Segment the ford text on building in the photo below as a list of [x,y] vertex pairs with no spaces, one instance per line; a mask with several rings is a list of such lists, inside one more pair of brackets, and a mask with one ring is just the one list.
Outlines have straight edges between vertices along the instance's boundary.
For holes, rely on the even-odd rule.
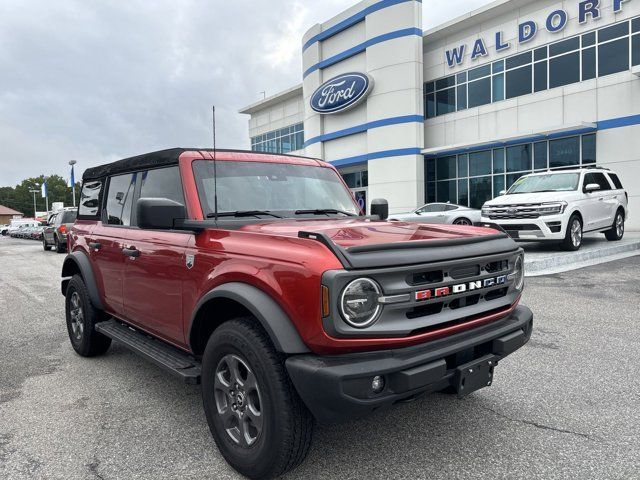
[[595,164],[616,170],[629,194],[628,228],[640,229],[640,217],[634,214],[640,205],[640,0],[580,0],[570,1],[500,0],[426,32],[422,31],[423,2],[411,0],[369,0],[358,3],[334,18],[310,28],[301,41],[303,63],[301,84],[242,109],[250,116],[249,126],[252,148],[259,151],[294,152],[324,159],[338,167],[360,203],[366,206],[374,197],[388,198],[391,212],[407,211],[430,201],[453,202],[478,208],[488,199],[493,198],[524,174],[537,171]]

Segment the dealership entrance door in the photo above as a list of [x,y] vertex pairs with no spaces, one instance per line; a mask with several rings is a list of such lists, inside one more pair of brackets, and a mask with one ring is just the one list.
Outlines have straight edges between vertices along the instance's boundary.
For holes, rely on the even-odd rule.
[[367,195],[368,191],[368,172],[365,165],[359,165],[359,166],[344,168],[339,170],[339,171],[353,195],[355,199],[365,215],[368,213],[368,199]]

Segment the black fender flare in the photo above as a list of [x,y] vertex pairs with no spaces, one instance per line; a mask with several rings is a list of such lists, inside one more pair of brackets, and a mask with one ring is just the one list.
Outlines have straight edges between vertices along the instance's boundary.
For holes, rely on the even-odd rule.
[[293,354],[309,353],[309,350],[302,340],[296,328],[288,316],[276,301],[263,291],[249,284],[237,282],[232,282],[218,286],[207,293],[198,302],[191,317],[188,338],[191,343],[191,330],[199,311],[208,301],[218,298],[223,298],[235,301],[243,306],[257,319],[268,334],[276,349],[282,353]]
[[63,262],[61,290],[63,295],[66,296],[66,288],[72,275],[69,274],[69,269],[70,265],[75,264],[75,266],[80,272],[83,278],[85,284],[88,290],[91,302],[96,309],[104,310],[104,308],[100,297],[92,267],[89,259],[85,253],[81,251],[75,251],[68,254]]

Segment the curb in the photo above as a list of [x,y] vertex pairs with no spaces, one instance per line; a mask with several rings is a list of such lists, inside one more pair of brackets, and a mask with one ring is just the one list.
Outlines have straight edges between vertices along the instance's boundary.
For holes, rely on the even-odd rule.
[[563,272],[576,269],[629,257],[635,255],[640,255],[640,240],[619,245],[615,245],[586,251],[580,251],[572,253],[564,253],[556,256],[539,259],[528,260],[525,252],[525,276],[537,276]]

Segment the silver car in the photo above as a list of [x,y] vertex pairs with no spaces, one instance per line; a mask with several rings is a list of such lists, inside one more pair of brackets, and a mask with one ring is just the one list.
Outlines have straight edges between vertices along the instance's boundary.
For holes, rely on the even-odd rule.
[[390,215],[388,220],[397,221],[448,224],[463,225],[472,225],[477,222],[481,222],[481,211],[464,206],[447,203],[429,203],[412,212]]

